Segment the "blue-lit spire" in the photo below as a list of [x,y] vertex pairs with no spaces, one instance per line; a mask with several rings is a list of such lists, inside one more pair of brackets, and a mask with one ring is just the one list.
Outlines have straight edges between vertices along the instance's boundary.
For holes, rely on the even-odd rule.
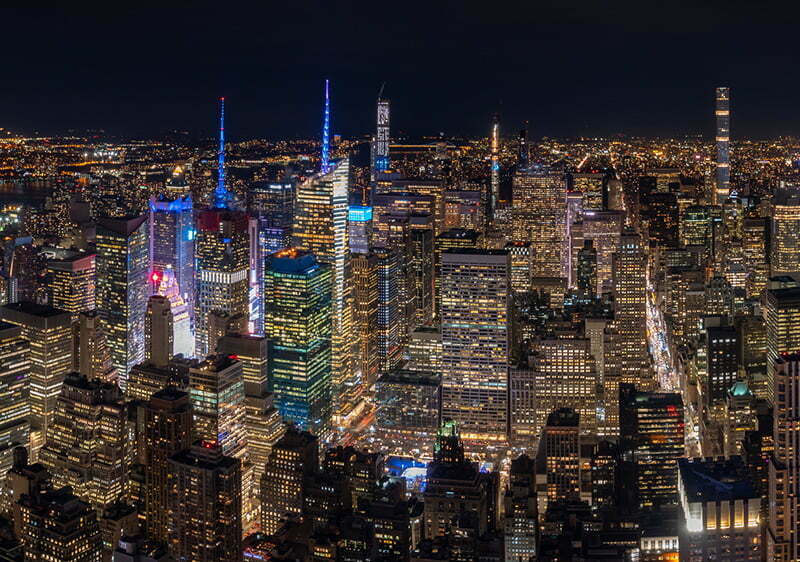
[[323,174],[328,173],[330,167],[329,156],[330,112],[329,85],[329,80],[326,79],[325,86],[325,98],[324,119],[322,137],[321,170]]
[[218,161],[218,184],[214,194],[214,204],[215,208],[227,208],[230,200],[231,196],[226,188],[225,181],[225,151],[224,128],[224,104],[225,100],[222,96],[220,99],[220,123],[219,138]]

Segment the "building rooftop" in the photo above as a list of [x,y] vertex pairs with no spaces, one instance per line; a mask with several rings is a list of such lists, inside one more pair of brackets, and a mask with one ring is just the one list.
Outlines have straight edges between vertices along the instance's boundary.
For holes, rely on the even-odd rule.
[[683,458],[679,459],[679,472],[685,494],[689,502],[702,502],[739,499],[748,499],[761,497],[756,491],[749,472],[741,457],[735,456],[728,458],[689,459]]

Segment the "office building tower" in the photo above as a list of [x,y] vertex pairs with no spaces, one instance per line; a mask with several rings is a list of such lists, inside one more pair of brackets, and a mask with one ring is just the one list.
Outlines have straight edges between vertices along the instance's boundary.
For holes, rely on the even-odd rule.
[[770,241],[771,250],[770,265],[772,276],[789,275],[800,272],[800,244],[798,244],[798,232],[800,232],[800,196],[793,191],[785,190],[777,190],[773,197],[772,206],[772,215]]
[[530,153],[528,143],[527,121],[526,123],[526,127],[520,129],[518,137],[518,159],[517,164],[519,169],[524,169],[528,167],[529,163]]
[[0,402],[4,413],[0,421],[0,482],[5,482],[6,475],[13,465],[13,452],[16,446],[29,448],[31,427],[30,418],[30,380],[31,374],[30,343],[22,337],[22,328],[5,322],[0,322]]
[[606,174],[595,172],[573,172],[568,175],[567,180],[570,185],[570,191],[580,193],[582,197],[582,209],[586,211],[600,211],[608,207],[604,203],[606,189],[606,185],[608,181]]
[[331,266],[317,262],[313,254],[294,249],[287,249],[271,255],[266,269],[264,282],[265,312],[265,334],[269,341],[269,372],[270,390],[274,395],[276,406],[285,420],[293,423],[318,435],[324,435],[330,426],[331,406],[331,347],[333,275]]
[[510,260],[507,252],[502,250],[463,250],[447,250],[442,256],[442,292],[441,315],[442,341],[442,416],[458,422],[464,438],[474,440],[505,440],[508,432],[508,377],[510,338],[509,315],[511,291]]
[[213,442],[197,441],[189,449],[178,453],[169,458],[168,477],[170,492],[168,496],[169,536],[171,554],[178,560],[192,560],[200,562],[209,562],[223,560],[238,560],[241,556],[242,525],[241,520],[241,499],[242,481],[240,460],[223,454],[221,445]]
[[0,320],[21,327],[21,337],[30,342],[30,370],[29,387],[31,438],[31,457],[36,459],[39,450],[49,436],[48,431],[56,412],[56,404],[64,378],[71,371],[73,345],[72,322],[71,314],[51,307],[39,305],[29,302],[19,302],[0,307]]
[[246,455],[245,406],[245,393],[242,363],[233,357],[222,355],[214,355],[195,366],[189,368],[189,393],[193,417],[193,439],[213,442],[221,447],[222,454],[240,459]]
[[348,212],[348,227],[349,247],[351,254],[367,254],[372,244],[373,214],[373,208],[369,206],[357,205],[350,205]]
[[102,543],[100,530],[95,510],[87,503],[80,500],[69,487],[50,491],[37,491],[34,495],[23,495],[17,506],[24,524],[21,535],[25,550],[25,560],[69,560],[73,562],[99,562],[102,558]]
[[538,531],[538,521],[536,487],[535,461],[526,455],[522,455],[511,462],[509,483],[504,495],[505,527],[505,543],[506,559],[517,562],[535,559],[536,553],[536,542]]
[[454,228],[445,231],[438,235],[434,242],[434,294],[435,316],[439,319],[441,299],[441,259],[442,253],[449,249],[458,248],[480,248],[482,241],[482,235],[476,230],[470,230],[459,228]]
[[145,328],[145,347],[147,360],[156,366],[165,367],[173,356],[174,342],[173,315],[171,309],[171,304],[167,298],[159,295],[149,297]]
[[375,248],[374,252],[377,262],[377,280],[378,286],[377,339],[378,373],[388,373],[398,366],[402,358],[403,344],[403,335],[401,331],[401,318],[402,314],[400,298],[401,268],[401,256],[394,250],[383,248]]
[[380,377],[375,385],[376,423],[386,441],[402,444],[405,450],[428,447],[439,425],[440,393],[441,379],[440,375],[428,372],[414,371],[403,369],[397,369]]
[[543,429],[542,438],[540,447],[543,451],[547,476],[546,495],[548,503],[580,499],[581,468],[580,459],[580,414],[569,408],[561,408],[550,413]]
[[121,538],[112,555],[112,562],[169,562],[173,560],[169,553],[165,543],[160,543],[137,534],[138,535],[126,535]]
[[705,314],[727,317],[732,317],[734,310],[734,306],[733,289],[727,279],[719,274],[711,278],[706,286],[705,294],[706,306]]
[[766,353],[767,375],[766,379],[767,399],[772,404],[776,404],[775,387],[775,380],[777,360],[779,357],[800,352],[800,288],[794,287],[768,289],[766,293],[765,321],[766,331]]
[[78,497],[92,505],[99,513],[116,502],[127,497],[130,468],[134,453],[132,440],[129,434],[128,409],[117,386],[111,383],[88,379],[80,374],[72,373],[65,378],[57,402],[52,424],[48,431],[47,442],[40,452],[40,461],[49,471],[56,487],[69,486]]
[[168,267],[162,273],[157,286],[157,294],[168,301],[172,317],[172,333],[173,349],[172,353],[176,355],[180,354],[187,358],[194,356],[194,337],[192,329],[192,309],[182,294],[173,269]]
[[755,562],[762,560],[764,549],[761,538],[761,525],[759,520],[761,504],[761,499],[754,486],[751,475],[741,457],[735,456],[727,459],[679,459],[679,494],[682,511],[682,522],[679,541],[681,560],[737,560]]
[[379,366],[378,339],[378,257],[374,254],[355,254],[352,261],[353,281],[353,305],[354,333],[358,342],[358,354],[355,367],[363,386],[370,387],[377,379]]
[[262,299],[263,287],[263,270],[264,256],[259,240],[259,227],[257,219],[250,216],[248,221],[249,257],[248,280],[248,298],[249,302],[248,317],[245,329],[248,333],[263,334],[263,303]]
[[612,260],[612,271],[614,302],[614,346],[618,362],[618,374],[621,382],[639,385],[648,383],[649,370],[646,335],[646,307],[647,303],[646,258],[639,235],[632,232],[627,232],[622,235],[619,247]]
[[331,373],[331,398],[334,405],[334,413],[347,408],[347,389],[353,387],[352,372],[352,305],[349,242],[347,228],[349,182],[350,170],[349,159],[331,163],[329,167],[298,186],[297,192],[294,227],[294,242],[297,247],[312,253],[319,262],[330,265],[332,273],[332,296]]
[[250,188],[249,195],[249,210],[251,215],[258,219],[258,244],[264,257],[291,245],[293,212],[294,208],[294,184],[288,180],[280,182],[257,183]]
[[49,261],[47,266],[48,282],[48,303],[54,307],[76,315],[81,312],[86,312],[94,310],[96,305],[96,273],[95,254],[84,253]]
[[583,248],[578,251],[575,276],[577,291],[579,298],[585,301],[590,301],[594,299],[596,293],[597,283],[597,253],[593,245],[593,241],[591,240],[584,240]]
[[705,247],[710,249],[712,237],[711,220],[710,212],[708,207],[697,205],[692,205],[685,209],[682,216],[680,228],[680,237],[681,245],[685,247],[694,246]]
[[494,221],[495,215],[500,198],[500,116],[496,112],[492,117],[491,125],[490,146],[490,155],[491,167],[489,207],[490,211],[488,215],[489,220]]
[[623,459],[635,464],[638,501],[640,508],[647,509],[665,505],[674,505],[678,500],[677,475],[677,460],[684,455],[684,437],[685,433],[683,404],[680,394],[643,392],[637,390],[633,384],[619,384],[620,447]]
[[169,457],[190,448],[192,431],[192,413],[188,394],[173,387],[169,387],[153,394],[143,407],[144,415],[144,453],[145,493],[144,512],[147,536],[165,544],[169,538],[169,525],[168,498],[171,491],[168,485]]
[[598,410],[599,406],[597,388],[602,383],[597,374],[595,358],[591,354],[591,343],[589,339],[575,338],[564,338],[560,339],[540,339],[532,342],[532,355],[530,361],[535,379],[536,413],[536,433],[544,426],[550,413],[562,407],[567,407],[575,411],[580,416],[582,432],[596,433],[598,425]]
[[716,87],[716,106],[715,110],[716,120],[716,152],[717,156],[716,165],[716,204],[721,204],[730,196],[730,171],[729,152],[730,130],[730,92],[728,87]]
[[800,367],[800,356],[796,353],[789,353],[771,360],[772,364],[774,390],[773,427],[774,451],[769,463],[769,502],[768,553],[769,559],[786,562],[799,559],[800,551],[798,528],[800,517],[798,500],[800,481],[800,457],[798,457],[798,441],[800,437]]
[[287,518],[301,516],[304,502],[304,485],[306,478],[317,472],[319,457],[317,438],[310,433],[299,431],[291,425],[273,448],[267,461],[261,483],[262,505],[262,532],[274,536]]
[[177,293],[189,309],[191,316],[194,312],[195,300],[195,240],[197,232],[195,227],[193,203],[190,195],[173,199],[165,197],[151,198],[149,205],[149,212],[151,275],[155,275],[157,280],[161,280],[167,270],[171,270],[177,289]]
[[372,151],[371,182],[376,182],[378,175],[389,170],[390,166],[389,146],[390,138],[390,103],[388,99],[383,99],[379,96],[377,103],[376,126],[376,132],[372,144]]
[[112,366],[110,351],[107,345],[105,335],[101,326],[101,322],[97,311],[80,313],[75,331],[76,342],[74,347],[77,351],[77,356],[73,357],[73,369],[90,379],[97,378],[107,382],[116,382],[116,372]]
[[117,372],[120,387],[125,390],[128,373],[132,367],[144,360],[144,328],[148,297],[150,293],[148,279],[150,265],[147,215],[132,217],[100,219],[97,224],[96,247],[97,296],[96,307],[111,355],[113,365]]
[[767,252],[767,218],[744,218],[743,223],[742,249],[744,265],[747,273],[745,288],[748,299],[760,297],[766,286],[769,273],[769,266]]
[[620,245],[625,219],[625,213],[620,211],[603,211],[601,212],[585,213],[582,220],[582,232],[584,240],[591,240],[594,248],[597,253],[597,287],[596,294],[600,295],[604,292],[613,291],[613,257]]
[[195,353],[200,358],[215,352],[210,336],[210,317],[213,313],[248,318],[250,309],[250,257],[249,222],[246,213],[225,208],[217,207],[201,211],[198,218],[198,230],[195,242],[196,264]]
[[646,207],[642,213],[647,222],[647,228],[650,244],[666,248],[675,248],[678,244],[679,210],[676,194],[655,192],[648,194],[645,200]]
[[[487,214],[485,193],[472,189],[447,189],[443,195],[443,213],[442,226],[439,232],[455,229],[477,230],[481,232],[485,231],[485,227]],[[502,208],[498,208],[496,214],[500,222],[504,220]]]
[[709,327],[706,331],[707,352],[706,387],[703,391],[708,406],[721,405],[726,400],[728,391],[736,383],[738,375],[738,350],[739,346],[737,332],[734,327],[722,326],[718,327]]
[[407,348],[407,362],[405,366],[408,370],[426,372],[441,375],[442,367],[442,349],[441,330],[437,327],[422,326],[414,330],[411,334]]
[[516,295],[531,291],[531,287],[533,255],[531,243],[523,241],[507,242],[504,248],[509,253],[511,261],[511,277],[512,289]]
[[533,277],[566,277],[562,260],[562,255],[566,226],[566,190],[564,177],[560,171],[546,167],[535,166],[517,172],[514,177],[512,189],[514,204],[512,214],[512,228],[513,240],[530,241],[533,254]]
[[724,433],[724,448],[726,456],[741,455],[745,453],[744,444],[747,432],[758,430],[758,421],[754,407],[755,397],[745,382],[738,381],[728,390],[725,407]]

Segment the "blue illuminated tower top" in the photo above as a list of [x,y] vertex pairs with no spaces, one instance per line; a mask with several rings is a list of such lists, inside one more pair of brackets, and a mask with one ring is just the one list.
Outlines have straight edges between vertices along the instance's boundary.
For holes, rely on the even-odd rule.
[[326,79],[325,84],[325,98],[324,117],[322,137],[321,168],[321,172],[324,174],[329,172],[330,166],[330,158],[329,153],[330,147],[329,143],[330,127],[330,109],[329,86],[329,80]]
[[225,151],[224,128],[224,111],[225,97],[220,97],[220,124],[219,137],[218,160],[218,184],[214,194],[214,208],[227,208],[231,198],[231,195],[226,188],[225,181]]

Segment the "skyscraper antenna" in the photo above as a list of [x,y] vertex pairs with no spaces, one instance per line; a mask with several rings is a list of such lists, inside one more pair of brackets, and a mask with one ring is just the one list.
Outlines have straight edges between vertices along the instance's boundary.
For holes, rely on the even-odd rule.
[[382,99],[383,93],[385,88],[386,82],[383,82],[379,91],[377,99],[380,100]]
[[325,84],[325,100],[324,117],[322,137],[321,170],[323,174],[328,173],[330,167],[329,158],[330,158],[329,153],[330,147],[329,143],[330,125],[330,109],[329,86],[329,80],[326,79]]
[[225,98],[221,96],[220,101],[220,122],[219,137],[218,160],[218,183],[214,195],[214,206],[217,208],[226,208],[230,199],[230,195],[226,188],[225,181],[225,151],[224,128],[224,120]]

